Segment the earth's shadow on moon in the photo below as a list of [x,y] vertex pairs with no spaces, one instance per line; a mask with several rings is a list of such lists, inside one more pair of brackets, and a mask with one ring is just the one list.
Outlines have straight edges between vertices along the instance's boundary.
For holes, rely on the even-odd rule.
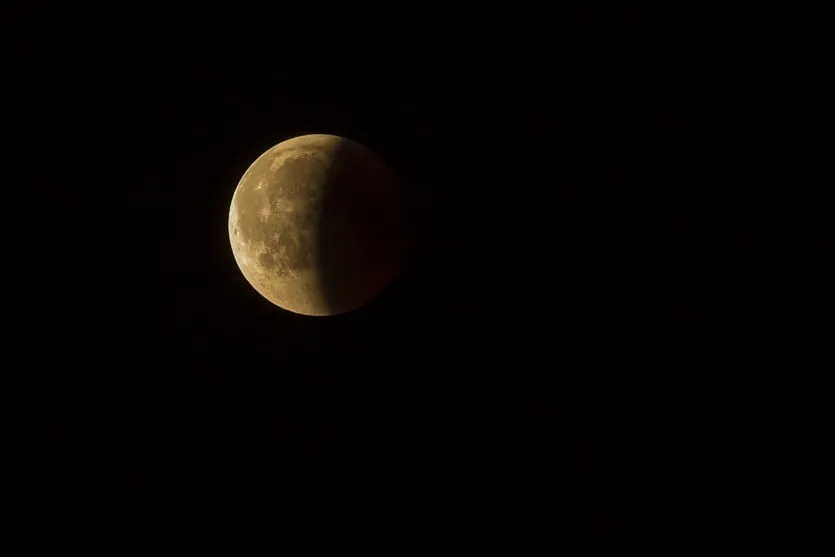
[[393,169],[378,154],[350,139],[342,138],[327,171],[321,210],[318,215],[317,229],[316,266],[319,271],[320,290],[331,315],[338,315],[351,312],[371,303],[385,292],[404,270],[412,234],[406,185]]

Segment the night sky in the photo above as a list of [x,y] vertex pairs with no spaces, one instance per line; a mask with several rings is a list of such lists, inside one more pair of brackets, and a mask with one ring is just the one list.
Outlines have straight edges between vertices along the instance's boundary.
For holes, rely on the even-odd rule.
[[[505,47],[430,57],[417,54],[390,59],[381,48],[347,54],[331,67],[265,63],[216,48],[130,49],[115,67],[99,61],[68,73],[81,92],[72,95],[67,141],[102,164],[85,163],[91,200],[72,264],[83,275],[65,313],[67,358],[81,366],[64,384],[81,427],[67,426],[69,458],[97,489],[76,488],[82,525],[71,530],[80,547],[108,535],[149,553],[174,543],[283,548],[291,537],[349,547],[392,540],[390,547],[448,548],[536,539],[581,546],[631,537],[653,539],[659,529],[686,545],[710,545],[737,524],[734,509],[756,508],[765,520],[779,520],[748,466],[764,448],[771,417],[752,393],[770,389],[776,379],[751,363],[769,337],[775,308],[761,303],[781,265],[785,212],[779,203],[788,165],[777,144],[788,117],[771,107],[792,104],[774,69],[785,63],[778,39],[765,35],[721,56],[696,48],[677,51],[637,40],[629,47],[563,39],[553,59],[529,71],[520,54],[501,64]],[[233,190],[250,163],[275,143],[304,133],[335,133],[357,141],[382,155],[412,191],[416,241],[407,269],[383,294],[358,311],[330,318],[305,317],[278,309],[252,290],[234,263],[226,223]]]

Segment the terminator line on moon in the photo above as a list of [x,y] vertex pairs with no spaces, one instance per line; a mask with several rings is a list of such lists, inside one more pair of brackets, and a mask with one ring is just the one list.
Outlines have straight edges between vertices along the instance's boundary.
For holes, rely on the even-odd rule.
[[296,137],[279,143],[258,157],[243,175],[233,195],[228,222],[230,241],[235,260],[247,281],[266,299],[282,308],[300,314],[318,316],[338,314],[357,309],[373,298],[393,280],[401,268],[406,238],[405,213],[398,181],[394,173],[379,156],[354,141],[333,135],[315,134]]

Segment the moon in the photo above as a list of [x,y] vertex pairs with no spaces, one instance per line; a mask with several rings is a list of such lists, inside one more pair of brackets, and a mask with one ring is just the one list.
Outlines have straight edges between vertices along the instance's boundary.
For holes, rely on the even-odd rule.
[[402,269],[408,234],[408,228],[402,187],[395,173],[381,157],[355,141],[334,135],[314,134],[288,139],[267,150],[249,166],[234,191],[229,212],[228,231],[233,254],[240,271],[255,290],[272,303],[294,313],[313,316],[335,315],[355,310],[369,302],[390,284]]

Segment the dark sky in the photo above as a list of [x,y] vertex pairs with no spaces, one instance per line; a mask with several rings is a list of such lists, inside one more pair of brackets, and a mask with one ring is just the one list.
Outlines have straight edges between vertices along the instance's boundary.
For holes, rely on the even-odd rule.
[[[221,49],[130,49],[108,65],[106,49],[95,47],[98,58],[47,78],[67,91],[58,127],[88,181],[84,216],[72,222],[73,254],[66,259],[75,293],[60,314],[67,359],[81,368],[62,382],[82,426],[67,426],[68,452],[82,476],[106,488],[78,495],[123,543],[151,551],[178,540],[282,545],[291,532],[318,541],[393,539],[398,544],[431,548],[459,547],[466,540],[511,540],[544,532],[553,541],[594,544],[616,538],[621,530],[653,538],[649,524],[659,524],[683,544],[708,544],[733,526],[732,509],[754,506],[770,521],[780,512],[751,499],[755,479],[746,471],[772,420],[752,394],[769,388],[774,379],[748,365],[769,334],[774,307],[762,304],[781,262],[787,208],[779,203],[789,163],[777,143],[795,99],[777,73],[786,63],[778,36],[765,34],[718,54],[694,44],[673,49],[647,39],[624,43],[560,38],[556,54],[528,69],[523,49],[503,62],[504,46],[444,55],[388,56],[382,47],[317,64],[271,63]],[[233,190],[248,165],[268,147],[305,132],[348,136],[381,154],[415,193],[416,248],[405,273],[375,301],[353,313],[326,319],[294,315],[269,304],[248,285],[234,263],[227,237],[227,214]],[[103,534],[89,521],[73,535],[83,545]]]

